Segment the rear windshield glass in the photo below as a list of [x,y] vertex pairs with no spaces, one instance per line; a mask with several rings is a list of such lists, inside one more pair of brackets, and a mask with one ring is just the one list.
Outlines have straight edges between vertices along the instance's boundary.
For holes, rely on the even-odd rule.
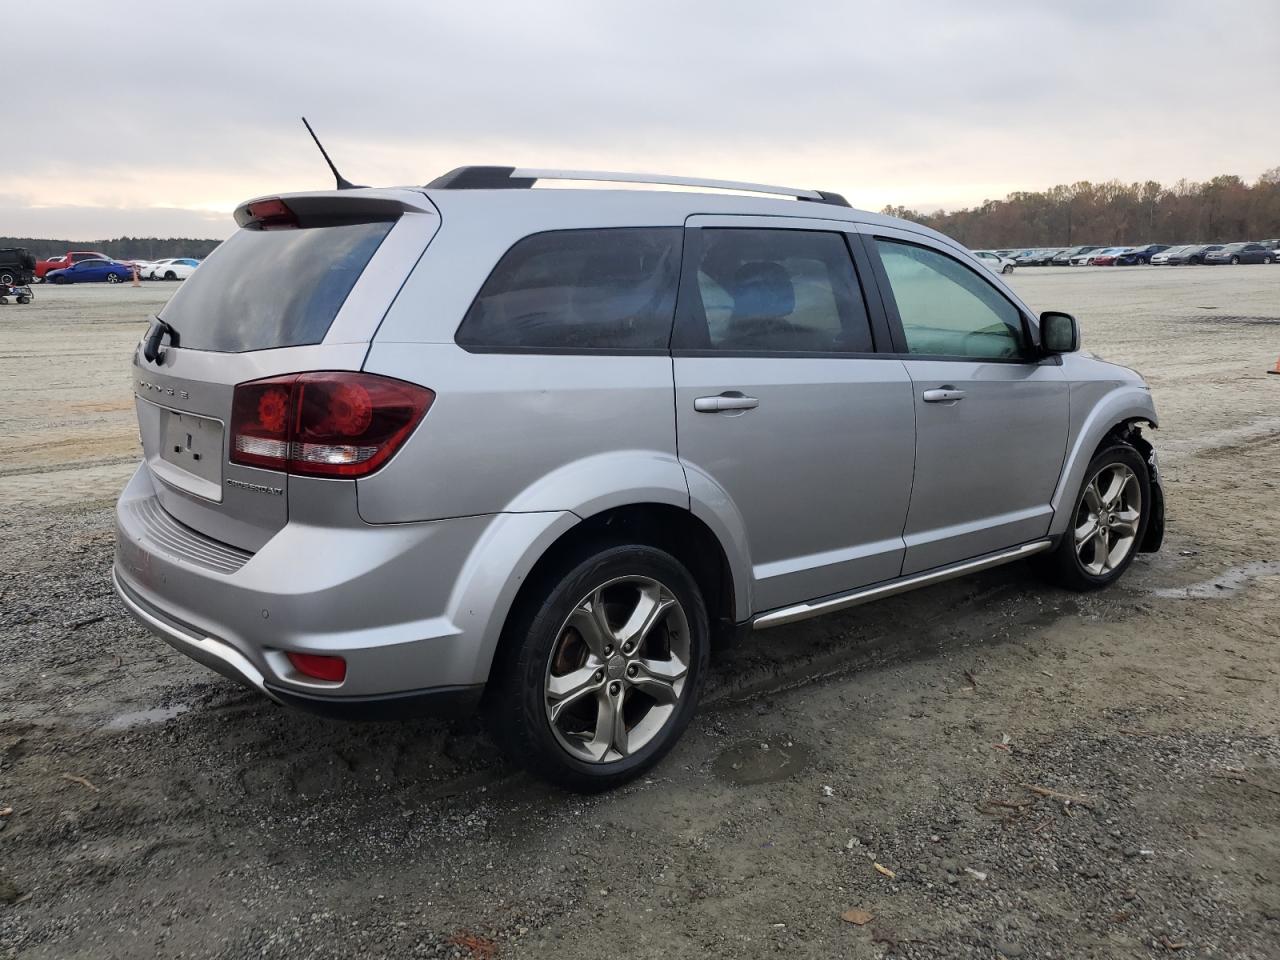
[[387,221],[270,231],[240,229],[214,251],[182,285],[162,311],[161,318],[178,330],[181,348],[221,352],[240,352],[320,343],[359,276],[394,223]]

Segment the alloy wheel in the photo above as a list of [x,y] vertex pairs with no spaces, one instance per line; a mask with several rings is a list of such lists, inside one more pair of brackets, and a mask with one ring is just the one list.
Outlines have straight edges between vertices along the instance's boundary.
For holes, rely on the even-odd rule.
[[1135,547],[1142,509],[1142,491],[1137,475],[1124,463],[1112,463],[1102,468],[1088,483],[1077,510],[1073,531],[1076,553],[1082,568],[1092,576],[1105,576],[1122,564]]
[[120,279],[116,274],[108,274],[106,280],[110,283],[118,283]]
[[553,644],[544,675],[545,715],[558,742],[573,758],[592,763],[616,762],[646,747],[671,719],[685,691],[691,656],[689,619],[673,591],[650,577],[630,576],[611,580],[582,597],[564,621]]

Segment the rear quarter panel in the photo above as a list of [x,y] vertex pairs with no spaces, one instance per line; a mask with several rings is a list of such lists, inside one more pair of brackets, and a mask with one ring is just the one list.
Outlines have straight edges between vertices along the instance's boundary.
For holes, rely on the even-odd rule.
[[369,523],[390,523],[503,512],[572,511],[583,517],[625,503],[658,502],[687,508],[689,495],[676,453],[671,360],[666,356],[554,355],[470,353],[453,344],[387,343],[375,342],[364,366],[368,371],[420,383],[437,393],[432,407],[412,437],[383,470],[357,483],[360,514]]

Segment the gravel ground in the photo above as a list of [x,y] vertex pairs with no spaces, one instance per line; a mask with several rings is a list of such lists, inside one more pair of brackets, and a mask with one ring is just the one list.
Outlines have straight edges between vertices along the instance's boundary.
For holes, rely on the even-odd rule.
[[707,702],[683,741],[651,777],[607,796],[582,798],[552,790],[501,764],[474,722],[344,725],[282,710],[199,668],[134,626],[110,596],[111,503],[138,455],[125,357],[170,286],[38,288],[36,304],[0,306],[0,641],[0,809],[0,916],[0,957],[733,957],[1280,957],[1280,452],[1279,378],[1263,375],[1280,354],[1280,267],[1020,269],[1012,282],[1034,306],[1075,311],[1090,349],[1148,374],[1165,424],[1154,436],[1165,466],[1170,524],[1164,551],[1140,558],[1119,587],[1086,597],[1043,587],[1023,567],[1006,568],[758,637],[717,654]]

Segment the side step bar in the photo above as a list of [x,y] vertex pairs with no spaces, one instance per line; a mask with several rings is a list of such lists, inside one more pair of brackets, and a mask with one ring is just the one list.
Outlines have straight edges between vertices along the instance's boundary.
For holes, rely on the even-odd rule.
[[1050,540],[1044,539],[979,558],[921,573],[821,600],[816,600],[774,610],[757,616],[753,621],[754,629],[763,629],[785,625],[906,592],[919,587],[966,575],[1024,558],[1048,549],[1053,544]]

